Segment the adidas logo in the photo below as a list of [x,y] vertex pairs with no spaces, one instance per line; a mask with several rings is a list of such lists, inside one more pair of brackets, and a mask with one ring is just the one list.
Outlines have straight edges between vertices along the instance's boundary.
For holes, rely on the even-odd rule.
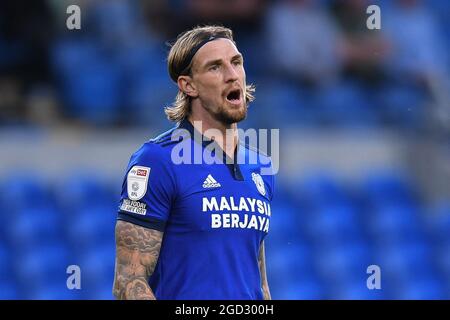
[[221,184],[216,181],[211,175],[212,174],[209,174],[203,183],[203,188],[212,188],[221,187]]

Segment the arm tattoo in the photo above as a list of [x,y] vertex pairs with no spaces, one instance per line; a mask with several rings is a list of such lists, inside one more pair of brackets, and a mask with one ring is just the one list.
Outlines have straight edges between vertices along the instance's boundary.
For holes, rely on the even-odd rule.
[[115,230],[116,240],[116,255],[115,276],[113,290],[114,296],[118,299],[137,299],[141,300],[156,299],[147,281],[150,276],[154,271],[159,255],[163,233],[159,231],[145,228],[125,221],[117,221]]
[[260,246],[258,262],[261,278],[261,284],[264,300],[271,300],[271,296],[269,288],[268,283],[266,272],[265,258],[265,254],[264,241],[263,241]]

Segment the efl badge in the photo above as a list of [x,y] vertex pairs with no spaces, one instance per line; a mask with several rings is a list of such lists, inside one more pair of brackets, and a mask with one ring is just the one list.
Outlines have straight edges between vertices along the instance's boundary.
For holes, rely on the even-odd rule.
[[264,196],[266,195],[265,185],[263,180],[260,174],[256,173],[252,173],[252,178],[255,183],[257,188],[260,193]]
[[128,196],[130,200],[136,201],[141,199],[146,194],[149,176],[151,170],[149,167],[135,166],[129,171],[127,178],[127,186]]

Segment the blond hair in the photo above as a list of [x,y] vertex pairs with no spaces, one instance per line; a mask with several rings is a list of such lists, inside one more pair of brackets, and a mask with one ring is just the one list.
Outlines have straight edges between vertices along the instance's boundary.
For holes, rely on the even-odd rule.
[[[180,75],[192,75],[192,61],[183,69],[185,61],[193,48],[197,46],[202,42],[211,37],[219,37],[229,39],[235,44],[233,36],[232,30],[221,26],[198,26],[181,34],[180,34],[174,44],[172,45],[167,58],[168,71],[172,80],[176,83]],[[191,111],[191,97],[179,89],[173,104],[165,108],[165,112],[169,120],[179,123],[189,115]],[[246,103],[248,104],[254,100],[255,85],[250,84],[246,86],[245,95]]]

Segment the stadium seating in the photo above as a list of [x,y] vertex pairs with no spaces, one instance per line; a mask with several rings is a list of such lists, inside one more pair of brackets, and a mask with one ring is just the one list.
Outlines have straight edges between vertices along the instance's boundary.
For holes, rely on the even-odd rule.
[[[275,198],[270,232],[266,240],[267,267],[273,298],[284,299],[386,299],[425,299],[448,298],[450,283],[449,237],[450,213],[446,204],[422,210],[423,205],[410,184],[391,173],[378,174],[376,180],[370,173],[361,184],[359,202],[351,201],[346,184],[321,171],[302,181],[302,188],[290,193],[285,191],[285,186],[279,186],[280,199]],[[1,213],[3,240],[0,248],[0,279],[6,280],[0,297],[4,299],[22,298],[31,299],[110,299],[114,270],[114,229],[117,192],[110,191],[101,176],[77,173],[62,190],[56,182],[42,180],[35,176],[13,181],[5,178],[0,185],[8,185],[0,201],[7,199],[13,214]],[[82,290],[66,290],[66,267],[72,264],[79,265],[83,275]],[[379,265],[382,271],[382,290],[366,290],[367,266]],[[25,205],[24,199],[34,199],[39,196],[35,207]],[[91,194],[99,195],[94,201]]]

